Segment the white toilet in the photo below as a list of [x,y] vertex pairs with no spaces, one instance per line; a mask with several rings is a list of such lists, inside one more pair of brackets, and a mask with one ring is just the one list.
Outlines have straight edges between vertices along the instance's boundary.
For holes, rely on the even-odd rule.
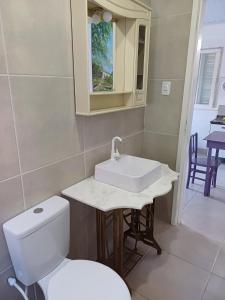
[[42,289],[46,299],[53,300],[131,300],[129,291],[125,283],[116,272],[106,266],[96,262],[85,260],[71,260],[66,258],[69,250],[70,220],[69,202],[63,198],[55,196],[28,210],[5,223],[3,227],[7,243],[17,279],[27,286],[38,283]]

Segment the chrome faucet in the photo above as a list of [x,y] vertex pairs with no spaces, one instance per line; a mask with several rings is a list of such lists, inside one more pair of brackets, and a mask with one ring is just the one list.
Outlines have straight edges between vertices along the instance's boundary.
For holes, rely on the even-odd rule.
[[117,136],[113,138],[112,141],[111,157],[111,160],[119,160],[120,158],[120,154],[117,147],[116,148],[116,143],[117,141],[122,142],[122,138],[121,138],[118,136]]

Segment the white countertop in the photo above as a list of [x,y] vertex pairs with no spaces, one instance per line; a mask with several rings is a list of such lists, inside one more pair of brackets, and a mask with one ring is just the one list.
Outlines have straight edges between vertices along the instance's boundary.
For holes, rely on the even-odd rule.
[[172,188],[172,183],[178,179],[178,173],[174,172],[166,165],[162,165],[162,176],[160,179],[140,193],[134,193],[123,190],[113,186],[96,181],[94,177],[90,177],[62,191],[61,194],[70,198],[105,212],[115,209],[121,208],[125,208],[142,209],[145,205],[153,203],[153,199],[160,196],[167,194]]

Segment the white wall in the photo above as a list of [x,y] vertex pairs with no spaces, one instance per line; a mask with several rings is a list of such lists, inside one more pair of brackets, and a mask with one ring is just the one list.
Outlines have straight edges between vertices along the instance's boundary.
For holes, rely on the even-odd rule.
[[[199,148],[206,148],[205,143],[203,140],[209,132],[210,128],[210,121],[216,117],[217,113],[217,108],[212,109],[195,109],[194,111],[192,127],[192,132],[199,132]],[[203,27],[202,36],[202,48],[216,48],[220,47],[225,49],[225,23],[220,23],[218,24],[208,24]],[[218,88],[217,100],[218,105],[221,104],[225,105],[225,92],[222,88],[222,85],[225,80],[225,52],[223,49],[221,64],[220,72],[218,80],[218,84],[217,88]]]
[[203,41],[202,48],[216,48],[220,47],[224,49],[223,50],[221,65],[219,77],[218,92],[218,104],[225,104],[225,91],[222,90],[222,83],[225,82],[225,51],[224,53],[225,45],[225,23],[221,23],[217,24],[213,24],[205,25],[203,28],[203,33],[202,38],[203,36]]
[[206,147],[206,143],[203,139],[209,134],[210,128],[210,121],[216,118],[217,112],[216,110],[194,110],[193,120],[192,127],[192,133],[198,132],[199,136],[199,148],[205,149]]

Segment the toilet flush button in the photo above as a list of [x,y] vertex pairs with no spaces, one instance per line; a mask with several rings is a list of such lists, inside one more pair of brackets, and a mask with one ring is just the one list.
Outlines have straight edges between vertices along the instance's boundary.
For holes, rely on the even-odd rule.
[[33,210],[33,213],[38,214],[43,212],[45,210],[42,208],[37,208]]

